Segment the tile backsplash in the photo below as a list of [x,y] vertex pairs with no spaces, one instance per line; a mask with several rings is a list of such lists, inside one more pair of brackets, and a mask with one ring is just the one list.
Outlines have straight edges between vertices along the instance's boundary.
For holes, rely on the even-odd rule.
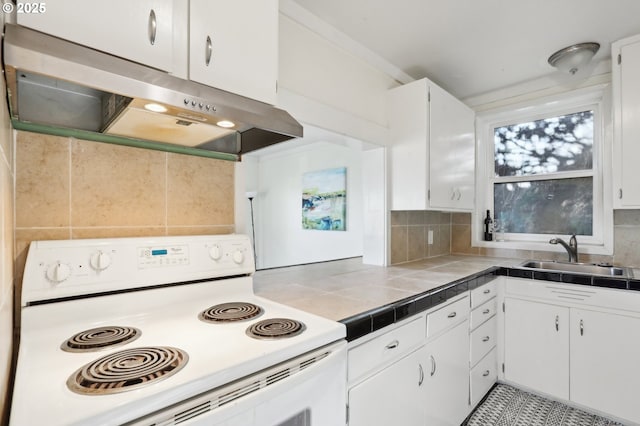
[[[390,264],[396,264],[443,255],[451,253],[451,213],[432,211],[391,211],[390,219],[391,223],[390,244]],[[433,244],[428,244],[429,231],[433,232]]]
[[[474,247],[471,244],[471,213],[454,213],[419,211],[391,211],[391,229],[390,264],[396,264],[419,260],[444,254],[453,254],[531,259],[542,259],[565,260],[566,254],[559,252],[501,249]],[[606,262],[640,269],[640,210],[614,210],[614,256],[581,254],[580,262]],[[430,228],[434,231],[434,245],[427,244],[427,233]]]
[[21,277],[28,244],[35,240],[197,234],[234,233],[234,163],[226,161],[121,146],[18,131],[16,146],[16,193],[15,200],[16,222],[16,276]]

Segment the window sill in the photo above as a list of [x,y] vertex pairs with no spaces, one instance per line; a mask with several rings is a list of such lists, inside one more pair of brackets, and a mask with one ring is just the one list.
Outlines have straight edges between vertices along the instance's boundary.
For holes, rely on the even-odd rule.
[[[472,247],[479,247],[489,249],[524,251],[549,252],[566,254],[566,250],[561,246],[549,244],[548,242],[516,241],[482,241],[478,240],[472,242]],[[596,245],[597,244],[580,243],[578,238],[578,254],[601,255],[613,256],[613,247],[606,244]],[[531,257],[539,257],[532,254]]]

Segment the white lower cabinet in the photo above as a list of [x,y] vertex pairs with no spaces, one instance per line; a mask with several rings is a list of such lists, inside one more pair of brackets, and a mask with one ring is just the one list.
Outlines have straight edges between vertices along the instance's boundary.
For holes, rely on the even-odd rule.
[[640,382],[640,318],[580,309],[571,309],[570,355],[570,389],[571,400],[579,404],[632,421],[640,425],[640,408],[636,391]]
[[[427,361],[425,376],[425,389],[426,393],[423,401],[426,417],[426,425],[433,426],[459,426],[469,413],[469,323],[468,319],[426,344]],[[392,423],[400,425],[404,423]]]
[[[508,381],[552,396],[633,424],[640,424],[640,405],[634,391],[640,382],[640,295],[636,292],[589,287],[575,286],[527,280],[510,279],[506,285],[504,337],[504,378]],[[527,300],[518,297],[536,298]]]
[[469,411],[469,297],[467,293],[429,311],[418,315],[400,324],[396,324],[350,343],[348,359],[348,425],[353,426],[381,426],[398,425],[458,426],[466,417]]
[[397,425],[410,426],[424,426],[424,415],[425,411],[424,396],[425,366],[424,368],[425,352],[423,346],[349,390],[349,426]]
[[505,298],[505,369],[504,373],[506,379],[537,391],[559,398],[569,399],[569,309],[561,306],[512,298]]

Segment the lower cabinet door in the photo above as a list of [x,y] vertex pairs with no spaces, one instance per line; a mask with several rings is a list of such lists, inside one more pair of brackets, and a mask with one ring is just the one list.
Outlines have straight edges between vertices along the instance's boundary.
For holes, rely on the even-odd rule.
[[426,425],[433,426],[459,426],[466,417],[470,409],[469,402],[469,321],[467,320],[426,344],[426,366],[425,377],[426,393],[423,403],[426,409]]
[[424,426],[424,383],[427,372],[424,363],[425,356],[424,349],[420,348],[349,390],[349,426],[387,426],[391,425],[414,426]]
[[640,319],[628,316],[578,309],[571,309],[571,337],[570,341],[571,351],[571,387],[571,400],[577,403],[629,421],[640,425],[640,404],[638,404],[637,391],[640,380]]
[[560,306],[517,299],[505,298],[505,333],[504,338],[505,376],[507,380],[531,389],[562,399],[569,399],[569,308]]

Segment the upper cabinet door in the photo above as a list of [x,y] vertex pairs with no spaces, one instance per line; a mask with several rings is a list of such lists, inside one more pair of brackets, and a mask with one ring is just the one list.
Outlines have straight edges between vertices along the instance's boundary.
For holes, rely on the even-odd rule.
[[637,182],[637,160],[640,156],[640,35],[630,38],[612,44],[612,72],[613,94],[614,124],[614,155],[613,162],[614,184],[614,208],[640,208],[640,186]]
[[430,207],[454,210],[472,210],[474,205],[475,159],[475,131],[474,126],[475,112],[438,86],[430,85],[430,135],[429,139],[430,159],[429,175],[430,197]]
[[[64,0],[45,3],[46,9],[41,13],[17,13],[17,23],[24,26],[120,57],[166,71],[171,71],[173,64],[173,0],[112,0],[108,1],[90,0]],[[18,1],[25,7],[33,3]]]
[[391,210],[435,210],[446,209],[452,211],[471,211],[474,205],[475,159],[475,134],[474,127],[475,113],[469,108],[450,94],[427,79],[423,79],[389,90],[388,98]]
[[391,191],[390,210],[423,210],[428,209],[428,145],[429,123],[428,81],[424,79],[406,84],[388,92],[387,108],[388,112],[390,145],[389,150],[389,171]]
[[238,0],[234,1],[208,0],[190,0],[189,79],[198,82],[271,104],[275,104],[277,92],[278,52],[278,0]]

